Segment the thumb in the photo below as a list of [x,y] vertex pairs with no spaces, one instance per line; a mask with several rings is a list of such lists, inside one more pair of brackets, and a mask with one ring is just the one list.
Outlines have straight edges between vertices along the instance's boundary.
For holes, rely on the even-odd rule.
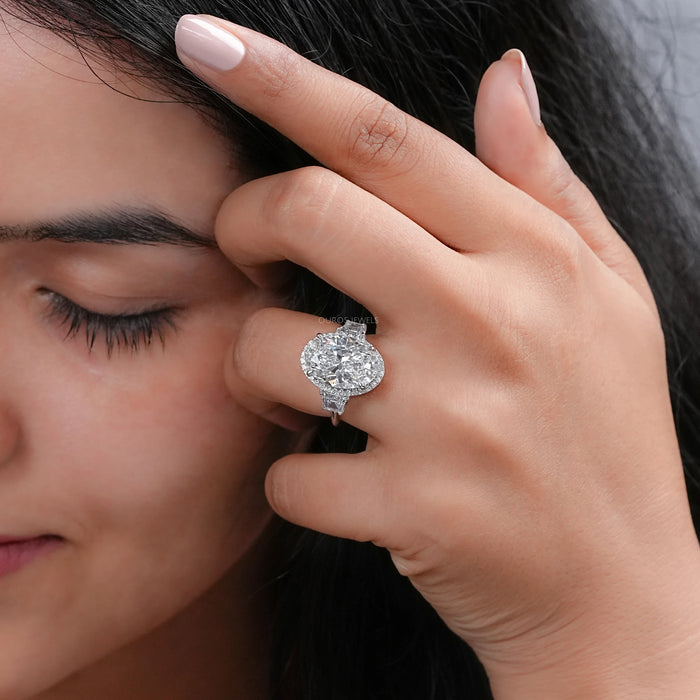
[[631,250],[610,224],[592,193],[575,174],[542,124],[536,86],[524,55],[518,49],[510,49],[501,59],[490,66],[481,81],[475,109],[476,156],[498,175],[520,189],[569,222],[598,257],[636,290],[656,313],[655,303],[642,269]]

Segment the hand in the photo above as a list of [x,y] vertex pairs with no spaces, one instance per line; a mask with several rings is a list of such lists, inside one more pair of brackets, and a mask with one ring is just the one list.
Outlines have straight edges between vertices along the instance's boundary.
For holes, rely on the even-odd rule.
[[[372,342],[386,359],[386,377],[374,391],[350,400],[342,419],[369,433],[367,450],[360,454],[291,454],[274,463],[267,478],[268,499],[281,516],[314,529],[387,547],[395,563],[456,633],[472,646],[485,665],[497,696],[522,698],[615,697],[639,691],[643,697],[695,697],[700,690],[696,660],[700,614],[698,545],[690,518],[668,393],[663,336],[653,298],[639,265],[531,113],[523,93],[520,61],[513,53],[491,66],[482,83],[475,117],[479,160],[455,143],[356,84],[313,65],[271,39],[216,19],[219,32],[182,24],[178,32],[180,56],[187,65],[239,105],[271,124],[325,165],[254,180],[231,193],[219,213],[216,235],[223,252],[257,283],[274,284],[273,265],[287,259],[305,267],[368,307],[379,321]],[[230,390],[252,411],[282,423],[294,411],[323,416],[319,394],[298,367],[301,349],[321,328],[317,317],[270,307],[254,313],[237,336],[227,371]],[[204,46],[209,67],[186,55]]]

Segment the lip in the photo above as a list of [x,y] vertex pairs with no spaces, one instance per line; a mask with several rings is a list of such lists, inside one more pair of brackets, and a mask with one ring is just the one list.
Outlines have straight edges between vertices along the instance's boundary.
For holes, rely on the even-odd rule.
[[38,557],[51,551],[64,543],[64,539],[54,535],[44,535],[36,537],[27,538],[8,536],[0,536],[0,577],[20,569]]

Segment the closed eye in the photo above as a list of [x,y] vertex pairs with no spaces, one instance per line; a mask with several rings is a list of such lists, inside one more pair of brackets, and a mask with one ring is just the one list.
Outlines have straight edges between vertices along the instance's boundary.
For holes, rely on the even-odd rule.
[[88,310],[60,294],[45,288],[39,290],[47,299],[49,307],[48,314],[50,318],[66,329],[65,341],[84,333],[88,350],[92,351],[99,339],[103,341],[107,355],[111,357],[114,350],[129,349],[134,353],[145,347],[151,346],[156,337],[164,348],[167,329],[177,331],[174,320],[179,310],[175,308],[161,308],[135,313],[117,315],[100,313]]

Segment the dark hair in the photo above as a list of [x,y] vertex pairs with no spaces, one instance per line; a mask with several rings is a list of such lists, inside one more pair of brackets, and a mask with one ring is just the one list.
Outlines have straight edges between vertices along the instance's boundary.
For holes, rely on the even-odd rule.
[[[656,297],[666,337],[669,381],[694,521],[700,524],[700,327],[697,223],[700,215],[696,173],[685,158],[671,113],[646,97],[639,86],[631,41],[601,3],[575,0],[5,0],[8,9],[77,43],[88,61],[113,61],[122,69],[163,86],[165,95],[194,104],[230,141],[235,155],[252,176],[294,168],[313,161],[277,133],[241,112],[190,75],[177,61],[172,36],[180,14],[207,12],[267,33],[321,64],[367,86],[473,151],[473,107],[478,84],[487,66],[513,45],[525,51],[539,87],[544,123],[572,166],[597,197],[611,221],[640,260]],[[396,573],[387,554],[370,544],[343,541],[280,523],[278,535],[279,567],[274,580],[278,603],[272,686],[277,700],[461,699],[491,697],[486,674],[471,650],[448,630],[406,580]],[[328,317],[367,316],[369,312],[302,269],[289,306]],[[324,425],[319,431],[312,451],[360,451],[367,436],[343,424],[337,429]]]

